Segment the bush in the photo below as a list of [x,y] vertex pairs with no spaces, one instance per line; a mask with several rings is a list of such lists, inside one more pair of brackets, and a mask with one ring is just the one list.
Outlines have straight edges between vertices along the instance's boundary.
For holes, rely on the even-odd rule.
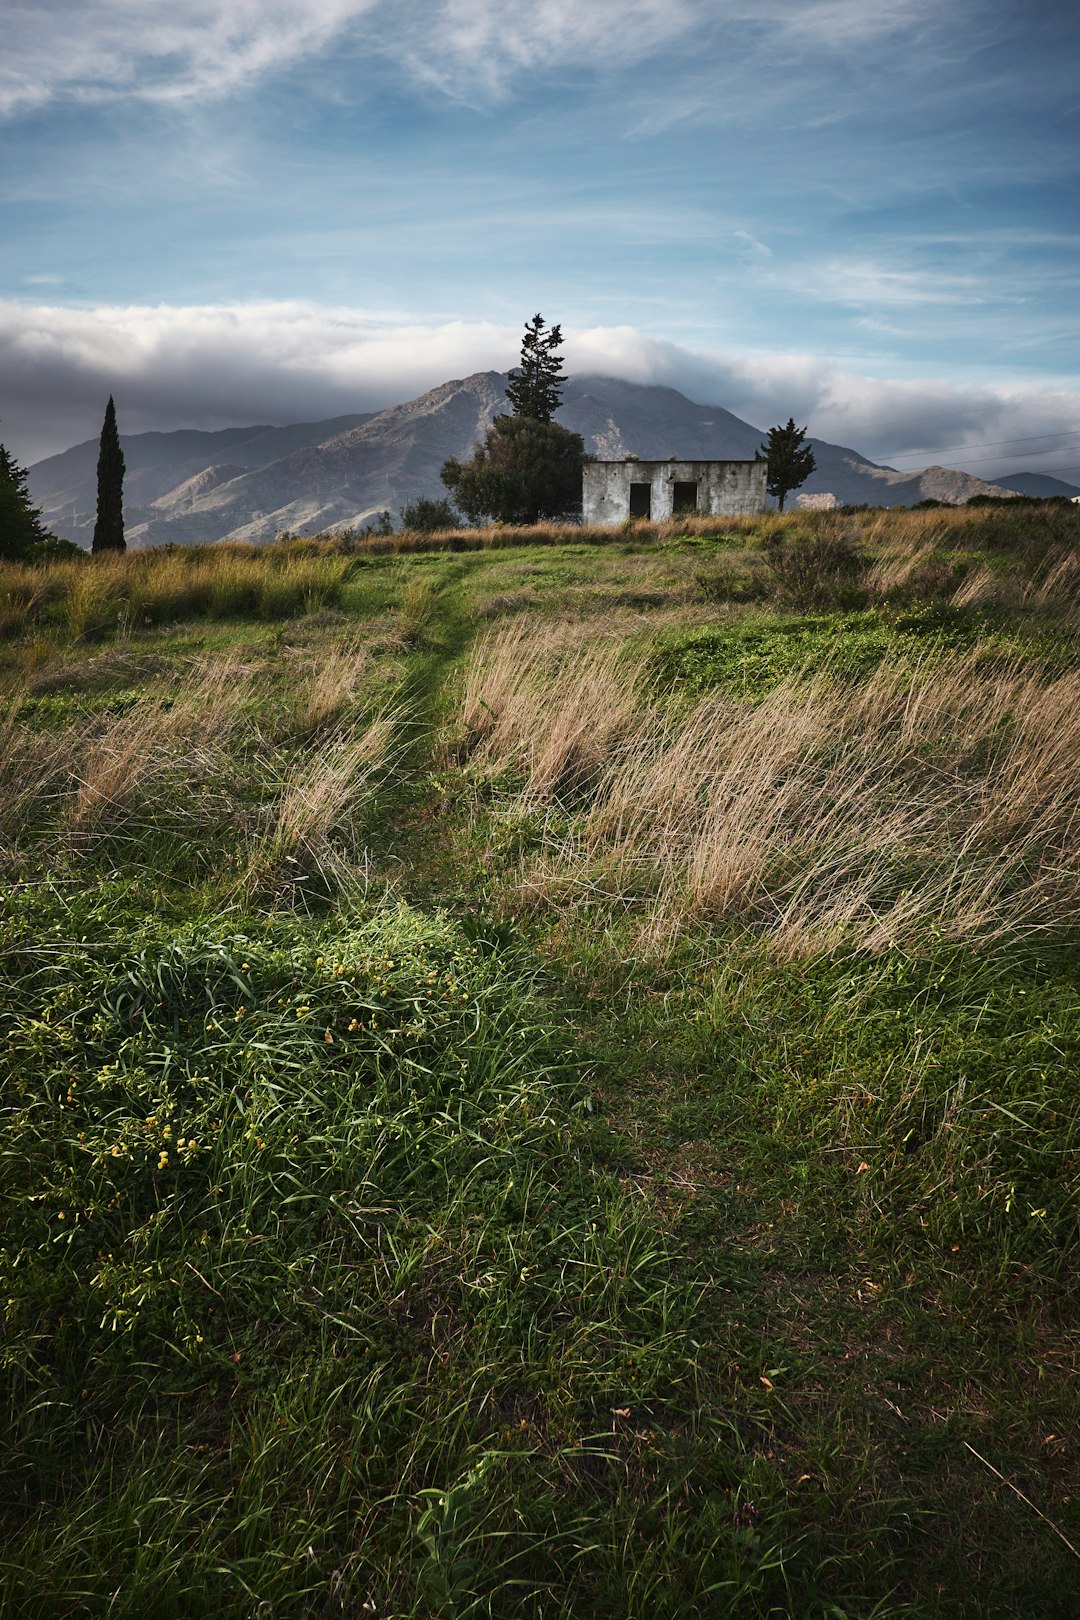
[[865,570],[865,560],[844,531],[830,525],[799,536],[778,535],[767,542],[766,552],[777,584],[779,598],[783,603],[800,611],[836,605],[851,607],[857,605],[858,587]]
[[463,521],[450,500],[420,497],[405,504],[401,511],[402,528],[423,534],[429,534],[437,531],[459,527]]

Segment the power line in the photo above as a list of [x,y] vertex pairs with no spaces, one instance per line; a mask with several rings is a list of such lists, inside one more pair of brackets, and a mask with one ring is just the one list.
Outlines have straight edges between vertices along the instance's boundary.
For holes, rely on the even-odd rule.
[[1058,474],[1068,472],[1080,472],[1080,463],[1075,465],[1064,467],[1056,467],[1048,469],[1036,469],[1032,470],[1032,476],[1041,476],[1056,477]]
[[[1048,437],[1080,438],[1080,434],[1074,429],[1051,434],[1035,435],[1002,441],[988,441],[965,446],[958,446],[930,450],[925,453],[939,455],[967,455],[968,451],[1005,446],[1012,444],[1032,442]],[[1019,452],[1018,458],[1043,454],[1052,454],[1062,449],[1067,449],[1067,444],[1032,452]],[[984,460],[996,458],[980,458]]]

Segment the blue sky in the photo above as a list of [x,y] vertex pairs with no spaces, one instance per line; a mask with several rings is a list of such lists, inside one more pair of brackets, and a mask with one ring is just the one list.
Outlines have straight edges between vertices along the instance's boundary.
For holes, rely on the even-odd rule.
[[1079,12],[974,0],[500,0],[4,0],[5,51],[0,78],[0,437],[27,461],[95,433],[110,390],[126,430],[323,416],[395,403],[456,374],[514,362],[522,322],[537,309],[565,327],[569,367],[664,382],[765,425],[793,413],[815,432],[902,466],[941,460],[979,472],[1046,466],[1080,482],[1080,184]]

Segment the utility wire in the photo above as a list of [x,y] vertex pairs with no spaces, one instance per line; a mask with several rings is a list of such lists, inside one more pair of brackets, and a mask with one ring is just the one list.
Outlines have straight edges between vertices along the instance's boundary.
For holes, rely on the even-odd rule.
[[[1064,430],[1058,434],[1035,435],[1003,441],[990,441],[964,446],[948,447],[930,450],[924,453],[936,455],[967,455],[969,451],[1027,443],[1048,437],[1080,438],[1080,434],[1075,430]],[[1043,450],[1017,452],[1017,459],[1046,454],[1049,455],[1068,448],[1068,444],[1049,447]],[[984,460],[997,458],[979,458]]]

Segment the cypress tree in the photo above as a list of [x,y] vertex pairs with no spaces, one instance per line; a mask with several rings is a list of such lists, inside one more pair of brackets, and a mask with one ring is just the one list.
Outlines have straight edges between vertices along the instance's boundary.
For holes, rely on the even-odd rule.
[[95,553],[106,551],[125,551],[125,545],[122,499],[125,464],[117,428],[114,401],[110,395],[101,433],[97,472],[98,485],[96,520],[91,550]]

